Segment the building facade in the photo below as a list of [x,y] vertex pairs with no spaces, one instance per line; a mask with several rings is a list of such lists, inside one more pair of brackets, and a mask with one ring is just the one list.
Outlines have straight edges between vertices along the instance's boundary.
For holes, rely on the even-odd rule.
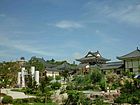
[[124,63],[124,70],[127,71],[133,72],[137,74],[138,73],[140,72],[140,50],[138,48],[137,46],[137,49],[125,55],[118,57],[116,58],[123,61]]

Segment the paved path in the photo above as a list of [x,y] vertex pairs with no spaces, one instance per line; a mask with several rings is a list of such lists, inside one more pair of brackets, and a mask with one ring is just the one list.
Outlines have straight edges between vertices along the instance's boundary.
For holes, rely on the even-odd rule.
[[31,98],[36,96],[34,96],[26,95],[22,92],[11,91],[11,89],[1,89],[1,93],[4,93],[8,95],[13,97],[13,99],[18,99],[27,98]]

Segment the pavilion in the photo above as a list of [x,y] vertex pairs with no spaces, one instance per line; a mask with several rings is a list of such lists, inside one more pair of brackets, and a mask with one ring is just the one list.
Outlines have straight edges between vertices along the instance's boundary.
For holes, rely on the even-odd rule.
[[105,59],[107,58],[102,57],[99,51],[93,52],[89,51],[91,52],[88,52],[86,56],[82,58],[78,59],[75,60],[78,61],[82,64],[86,64],[93,65],[98,64],[96,65],[100,64],[104,64],[108,61],[110,61],[110,59]]
[[99,67],[99,68],[103,65],[101,64],[106,64],[108,60],[109,62],[110,60],[111,59],[107,59],[103,57],[102,57],[99,51],[93,52],[89,51],[85,57],[78,59],[75,60],[80,62],[80,64],[76,67],[78,68],[80,73],[84,74],[88,73],[90,69],[89,68]]

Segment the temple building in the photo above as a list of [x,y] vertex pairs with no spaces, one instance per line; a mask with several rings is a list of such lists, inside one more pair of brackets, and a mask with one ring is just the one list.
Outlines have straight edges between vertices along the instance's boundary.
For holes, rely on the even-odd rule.
[[100,69],[101,69],[104,74],[110,73],[110,72],[118,74],[122,74],[123,70],[124,70],[124,66],[123,61],[117,61],[115,62],[109,62],[105,64],[102,64]]
[[89,72],[90,68],[95,68],[93,67],[97,68],[95,67],[99,68],[103,65],[101,64],[106,64],[108,60],[109,62],[110,60],[111,59],[107,59],[103,57],[102,57],[99,51],[93,52],[89,51],[91,52],[88,52],[86,56],[82,58],[78,59],[75,60],[80,62],[80,64],[76,67],[80,70],[78,72],[82,74],[87,74]]
[[137,46],[137,49],[125,55],[118,57],[116,58],[123,61],[124,65],[124,70],[129,70],[131,72],[138,73],[140,70],[140,51]]
[[102,55],[98,52],[100,51],[93,52],[89,51],[91,52],[88,52],[86,56],[82,58],[78,59],[75,60],[81,62],[81,64],[86,64],[93,65],[98,64],[96,65],[100,64],[104,64],[108,61],[110,61],[110,59],[107,59],[101,56]]
[[76,66],[73,66],[66,62],[65,62],[59,65],[53,64],[48,64],[47,62],[46,67],[45,74],[44,75],[53,77],[54,78],[57,76],[61,75],[59,74],[65,71],[68,71],[69,74],[71,74],[77,69]]

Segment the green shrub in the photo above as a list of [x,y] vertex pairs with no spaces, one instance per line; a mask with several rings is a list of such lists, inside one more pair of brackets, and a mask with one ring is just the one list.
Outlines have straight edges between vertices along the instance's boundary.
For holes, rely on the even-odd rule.
[[23,100],[21,99],[16,99],[12,102],[15,104],[22,104],[23,102]]
[[57,82],[55,82],[51,84],[52,89],[54,89],[55,90],[60,88],[61,87],[61,83]]
[[40,97],[36,98],[31,98],[19,99],[15,99],[13,103],[16,104],[25,104],[26,105],[28,103],[44,103],[44,97],[40,98]]
[[4,96],[2,100],[2,103],[5,104],[11,104],[13,102],[13,98],[10,96]]
[[56,76],[55,78],[56,80],[60,80],[61,78],[61,76]]
[[97,105],[103,105],[104,104],[103,99],[102,97],[98,97],[96,98],[94,103]]
[[128,103],[133,104],[139,104],[139,98],[134,96],[132,96],[128,98]]
[[11,91],[23,92],[24,92],[23,89],[11,89]]

